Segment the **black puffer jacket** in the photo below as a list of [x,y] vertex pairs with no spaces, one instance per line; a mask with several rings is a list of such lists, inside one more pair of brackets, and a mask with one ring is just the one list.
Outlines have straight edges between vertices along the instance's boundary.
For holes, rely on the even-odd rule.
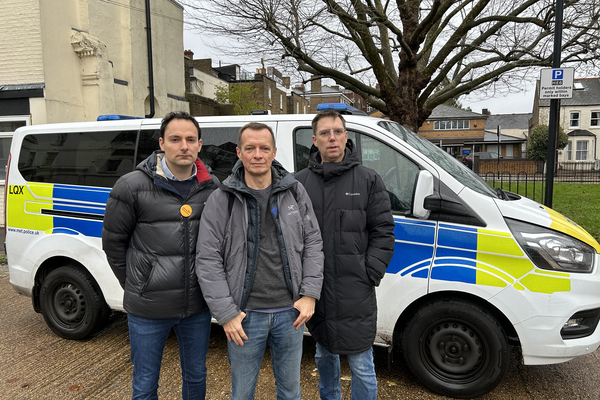
[[375,338],[377,322],[377,308],[375,289],[384,275],[393,254],[395,238],[393,231],[394,223],[390,208],[390,200],[383,181],[376,172],[359,164],[358,155],[352,141],[348,139],[344,160],[339,163],[322,163],[317,147],[312,146],[309,167],[296,174],[296,179],[304,185],[312,201],[314,210],[322,233],[325,259],[323,289],[314,314],[307,324],[314,339],[334,354],[355,354],[363,352],[371,347]]
[[[165,153],[157,151],[137,166],[136,171],[125,175],[118,180],[111,192],[107,203],[102,234],[103,247],[110,265],[124,290],[123,306],[127,312],[143,318],[185,318],[207,309],[207,305],[203,298],[195,272],[195,259],[200,217],[207,199],[217,186],[206,166],[197,158],[197,174],[186,200],[167,181],[160,162]],[[182,208],[183,204],[191,206],[191,215],[185,217]]]

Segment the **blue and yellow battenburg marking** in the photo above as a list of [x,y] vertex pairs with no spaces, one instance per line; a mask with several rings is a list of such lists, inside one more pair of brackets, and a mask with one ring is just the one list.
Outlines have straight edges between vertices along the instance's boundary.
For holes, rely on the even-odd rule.
[[102,225],[102,219],[110,192],[110,188],[103,188],[40,183],[29,183],[23,187],[19,194],[9,194],[10,198],[8,202],[7,219],[7,226],[32,230],[42,231],[47,234],[60,233],[77,235],[78,234],[94,237],[101,237]]
[[437,225],[433,222],[396,219],[395,233],[396,237],[395,254],[386,272],[393,274],[438,280],[499,287],[513,286],[515,289],[541,293],[551,293],[571,290],[571,284],[568,273],[564,273],[540,270],[530,261],[509,233],[440,223],[438,232],[437,249],[435,245],[435,230]]

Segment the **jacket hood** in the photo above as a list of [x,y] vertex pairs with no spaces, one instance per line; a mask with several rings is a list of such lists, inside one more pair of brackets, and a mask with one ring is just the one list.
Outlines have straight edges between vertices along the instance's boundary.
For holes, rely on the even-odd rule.
[[[274,193],[279,191],[286,190],[292,186],[297,182],[293,175],[288,172],[277,160],[273,160],[271,167],[272,179],[272,187]],[[232,174],[222,182],[223,190],[236,191],[247,193],[249,193],[248,187],[245,183],[245,171],[242,161],[238,160],[232,169]]]
[[318,148],[313,144],[310,151],[309,165],[308,168],[318,174],[323,175],[325,179],[342,174],[348,170],[360,164],[359,159],[358,152],[354,144],[351,139],[348,139],[346,144],[344,157],[342,161],[337,163],[330,162],[321,164],[322,159]]
[[[157,178],[166,182],[166,177],[162,169],[161,161],[165,153],[161,150],[156,150],[151,155],[136,166],[136,169],[144,172],[153,179]],[[196,178],[199,183],[212,179],[211,175],[212,171],[210,167],[205,165],[198,157],[195,161],[196,169]]]

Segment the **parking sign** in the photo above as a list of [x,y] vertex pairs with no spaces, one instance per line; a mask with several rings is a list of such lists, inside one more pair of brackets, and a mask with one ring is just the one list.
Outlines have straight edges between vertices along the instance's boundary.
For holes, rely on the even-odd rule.
[[574,74],[574,68],[558,68],[554,69],[542,69],[540,77],[540,89],[539,93],[540,99],[561,99],[572,98]]

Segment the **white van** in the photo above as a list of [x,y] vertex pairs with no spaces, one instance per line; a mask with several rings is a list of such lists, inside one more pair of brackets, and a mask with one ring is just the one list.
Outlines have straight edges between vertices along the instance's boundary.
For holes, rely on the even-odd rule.
[[[600,332],[597,327],[600,316],[600,244],[578,225],[546,207],[515,194],[494,190],[466,167],[434,145],[395,122],[363,116],[346,115],[347,130],[360,151],[363,164],[379,172],[390,194],[396,226],[395,255],[377,292],[379,312],[376,344],[401,349],[410,370],[431,390],[452,397],[474,397],[492,390],[507,372],[510,344],[520,345],[524,364],[556,364],[595,351],[600,343]],[[17,292],[32,298],[35,311],[41,312],[50,328],[63,338],[83,338],[102,328],[111,309],[122,310],[122,290],[108,265],[101,247],[101,230],[106,201],[113,183],[158,148],[160,118],[30,126],[17,129],[12,143],[6,193],[6,247],[11,283]],[[200,157],[223,181],[236,161],[236,148],[238,128],[251,121],[263,122],[273,127],[277,142],[277,158],[290,172],[306,168],[311,141],[313,115],[264,115],[198,118],[202,131],[203,146]]]

